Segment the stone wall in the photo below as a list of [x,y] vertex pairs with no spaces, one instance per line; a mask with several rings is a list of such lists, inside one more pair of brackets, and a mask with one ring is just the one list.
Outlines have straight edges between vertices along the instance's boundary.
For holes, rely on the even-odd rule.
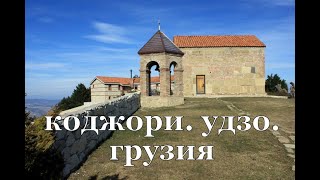
[[213,47],[211,48],[179,48],[185,53],[182,59],[184,72],[183,73],[184,95],[185,97],[196,96],[196,75],[205,75],[205,96],[212,95],[265,95],[265,62],[264,47]]
[[[85,106],[79,107],[65,111],[61,112],[60,115],[63,119],[68,116],[73,116],[77,117],[80,121],[80,126],[77,130],[73,131],[69,131],[65,129],[61,122],[59,122],[61,130],[55,132],[55,141],[54,145],[62,154],[65,162],[65,166],[63,170],[63,176],[66,177],[80,165],[86,158],[96,147],[100,143],[106,139],[111,133],[113,131],[105,130],[100,130],[98,135],[93,131],[85,131],[81,136],[80,132],[83,128],[85,124],[84,116],[92,115],[93,116],[123,116],[127,117],[131,116],[134,112],[138,110],[140,106],[140,94],[136,93],[131,93],[113,100],[95,104],[89,104]],[[98,130],[99,129],[105,123],[98,118],[96,126]],[[71,130],[74,126],[74,120],[70,120],[69,123]]]

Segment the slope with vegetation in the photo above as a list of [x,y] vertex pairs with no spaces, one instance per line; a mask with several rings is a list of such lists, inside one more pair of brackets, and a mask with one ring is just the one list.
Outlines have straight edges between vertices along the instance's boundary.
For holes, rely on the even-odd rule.
[[[62,157],[61,152],[57,151],[53,145],[55,137],[54,131],[46,131],[45,128],[46,122],[45,117],[40,117],[35,119],[34,117],[30,117],[30,112],[25,111],[25,174],[28,178],[45,179],[61,179],[62,171],[64,165],[64,161]],[[90,101],[90,88],[86,88],[81,82],[73,91],[72,95],[62,99],[61,101],[48,112],[48,115],[54,116],[58,115],[61,111],[82,105],[85,102]]]

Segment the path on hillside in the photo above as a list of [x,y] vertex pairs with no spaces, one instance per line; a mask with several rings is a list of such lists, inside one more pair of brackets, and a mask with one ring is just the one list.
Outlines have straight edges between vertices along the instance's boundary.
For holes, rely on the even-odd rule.
[[[275,131],[270,128],[269,129],[272,133],[285,148],[287,152],[287,156],[291,158],[293,158],[294,162],[292,166],[292,170],[295,171],[295,132],[293,131],[288,130],[284,127],[282,127],[280,126],[278,131]],[[224,99],[217,98],[218,101],[225,103],[230,110],[236,113],[240,116],[244,116],[244,115],[248,116],[252,115],[250,113],[245,111],[238,107],[233,104],[232,102],[223,100]],[[279,126],[280,125],[273,123],[275,122],[270,121],[270,127],[272,127],[275,125]]]

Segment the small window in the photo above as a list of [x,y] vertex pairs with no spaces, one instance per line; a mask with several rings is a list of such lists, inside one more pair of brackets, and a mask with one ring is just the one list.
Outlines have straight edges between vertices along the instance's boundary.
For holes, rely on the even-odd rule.
[[92,85],[92,88],[94,88],[94,85]]
[[256,73],[255,68],[256,67],[251,67],[251,73]]
[[111,85],[109,85],[108,88],[109,91],[111,91]]
[[109,100],[111,99],[110,95],[109,98],[108,96]]
[[118,85],[118,90],[120,90],[120,85]]

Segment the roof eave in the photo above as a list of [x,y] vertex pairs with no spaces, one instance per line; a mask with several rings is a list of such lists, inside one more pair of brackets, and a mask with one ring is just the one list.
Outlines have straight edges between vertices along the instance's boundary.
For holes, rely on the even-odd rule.
[[265,46],[181,46],[178,48],[210,48],[225,47],[267,47]]
[[181,50],[181,53],[179,52],[163,51],[164,52],[153,51],[149,51],[151,52],[138,53],[139,55],[152,54],[160,53],[158,54],[162,53],[175,54],[184,55],[184,54]]
[[99,79],[97,75],[90,83],[91,86],[92,84],[95,80],[99,80],[101,83],[105,83],[100,79]]
[[104,82],[104,84],[117,85],[121,85],[121,83],[117,82]]

